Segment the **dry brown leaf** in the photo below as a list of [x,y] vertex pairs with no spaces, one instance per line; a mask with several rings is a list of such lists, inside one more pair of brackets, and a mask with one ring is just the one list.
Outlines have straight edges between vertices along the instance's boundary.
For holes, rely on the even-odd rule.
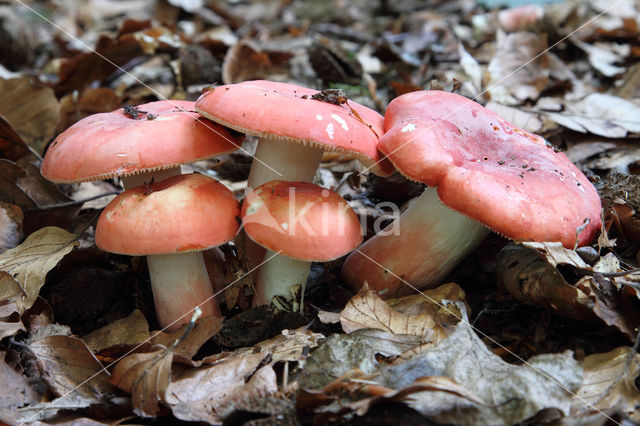
[[[179,358],[176,359],[185,362],[189,362],[203,344],[217,333],[222,328],[223,318],[209,317],[204,317],[199,320],[194,327],[179,343],[175,348],[172,348],[172,353]],[[171,333],[161,332],[152,332],[151,345],[161,345],[165,347],[171,347],[175,341],[181,338],[189,324],[185,324],[179,329]]]
[[250,351],[254,352],[259,349],[261,353],[270,355],[272,363],[283,361],[298,361],[306,350],[314,348],[318,345],[319,341],[325,337],[322,334],[313,332],[304,328],[294,330],[283,330],[281,334],[271,339],[256,344]]
[[3,386],[0,386],[0,422],[5,422],[8,424],[12,424],[15,418],[15,409],[31,404],[35,403],[39,400],[39,396],[35,390],[30,386],[25,376],[8,365],[6,361],[7,352],[0,352],[0,382]]
[[81,339],[69,336],[56,335],[46,337],[31,343],[29,347],[43,367],[43,378],[53,393],[57,396],[64,396],[71,401],[88,405],[106,400],[112,396],[116,390],[109,382],[108,374],[101,364]]
[[536,100],[547,83],[549,76],[547,55],[543,53],[547,47],[546,34],[536,34],[525,32],[518,32],[507,34],[498,30],[494,56],[486,68],[489,75],[488,90],[492,100],[505,104],[519,104],[527,99]]
[[171,383],[166,390],[166,402],[170,407],[177,418],[187,421],[205,421],[211,423],[219,423],[218,410],[231,404],[234,398],[267,395],[277,391],[276,376],[270,365],[261,366],[268,357],[264,352],[255,353],[245,352],[244,353],[229,357],[217,364],[204,366],[197,368],[182,367],[175,368],[171,378]]
[[369,290],[368,285],[365,283],[361,290],[348,302],[341,314],[341,325],[346,334],[361,329],[376,329],[396,334],[404,334],[418,336],[424,342],[436,343],[445,335],[441,326],[437,324],[429,313],[423,313],[415,315],[407,315],[399,312],[390,307],[388,303],[380,298],[375,291]]
[[462,318],[464,313],[454,304],[449,303],[445,307],[442,302],[445,300],[463,303],[468,315],[471,311],[466,302],[466,295],[464,291],[458,284],[452,282],[443,284],[433,289],[427,289],[418,294],[387,300],[386,301],[394,310],[407,315],[419,315],[423,313],[428,313],[433,317],[437,324],[444,326],[457,323]]
[[9,249],[16,247],[22,239],[23,223],[24,216],[22,210],[16,205],[0,201],[0,254]]
[[631,354],[631,347],[619,347],[607,353],[595,354],[587,356],[584,361],[584,377],[582,385],[572,400],[571,413],[572,417],[583,417],[592,414],[598,414],[595,409],[607,412],[618,411],[628,416],[632,415],[640,405],[640,394],[633,382],[640,372],[640,354]]
[[15,335],[17,332],[26,330],[25,326],[21,321],[15,322],[10,322],[0,321],[0,340],[6,337]]
[[41,154],[43,153],[46,145],[53,136],[60,117],[60,107],[52,89],[32,77],[21,77],[21,78],[5,80],[0,79],[0,92],[2,96],[0,100],[0,114],[22,138],[28,144]]
[[121,100],[111,88],[101,87],[102,88],[87,89],[79,94],[70,94],[65,96],[60,100],[61,116],[56,132],[57,135],[68,128],[68,127],[81,119],[93,114],[113,111],[121,106]]
[[555,267],[559,264],[569,265],[577,268],[586,269],[590,269],[589,265],[585,263],[576,251],[564,248],[560,242],[523,242],[522,246],[535,250],[543,256],[551,266]]
[[293,55],[292,53],[283,51],[268,51],[263,49],[255,42],[248,40],[242,40],[231,47],[227,52],[222,67],[222,80],[224,84],[230,84],[252,79],[264,79],[279,69],[282,70],[283,66]]
[[0,157],[4,158],[11,161],[15,161],[28,154],[29,151],[25,143],[20,136],[11,126],[6,120],[5,118],[0,115]]
[[155,346],[156,350],[146,353],[135,353],[127,356],[117,363],[112,373],[111,382],[119,388],[131,394],[134,412],[138,415],[147,417],[157,415],[160,409],[159,402],[164,400],[166,390],[170,380],[172,357],[171,351],[161,346]]
[[96,352],[115,345],[124,344],[133,345],[148,340],[150,336],[148,323],[140,310],[135,309],[128,317],[112,322],[98,329],[83,337],[83,339],[89,348]]
[[558,124],[581,133],[591,133],[609,138],[623,138],[629,133],[640,133],[640,106],[628,100],[612,95],[597,93],[592,93],[577,102],[565,102],[565,111],[548,113],[549,118]]
[[0,254],[0,316],[6,316],[6,309],[1,309],[5,305],[10,305],[21,314],[27,309],[33,305],[44,282],[47,273],[67,254],[78,244],[76,236],[62,229],[54,227],[45,227],[32,234],[19,246]]

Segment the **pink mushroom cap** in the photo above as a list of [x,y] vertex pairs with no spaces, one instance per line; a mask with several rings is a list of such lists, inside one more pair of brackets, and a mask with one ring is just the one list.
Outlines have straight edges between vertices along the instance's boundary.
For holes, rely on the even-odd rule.
[[49,146],[42,165],[42,175],[55,182],[73,182],[97,180],[164,169],[194,162],[237,150],[245,136],[233,134],[222,126],[198,115],[194,110],[194,102],[169,100],[138,105],[136,109],[147,113],[139,113],[137,119],[125,113],[124,109],[91,115],[79,121],[60,134]]
[[200,174],[186,174],[172,177],[156,183],[134,187],[120,194],[108,204],[101,214],[96,227],[95,241],[98,247],[109,252],[130,255],[170,254],[203,250],[223,244],[234,238],[239,227],[238,218],[240,212],[239,205],[232,192],[213,178]]
[[406,94],[394,99],[388,106],[385,117],[385,132],[379,145],[379,150],[388,157],[399,172],[408,178],[437,188],[439,198],[447,206],[487,226],[496,232],[514,240],[559,241],[566,247],[573,248],[580,228],[578,245],[588,244],[600,229],[601,200],[593,185],[563,153],[558,152],[541,137],[522,130],[505,121],[493,112],[462,96],[440,91],[420,91]]
[[375,174],[387,176],[393,172],[393,168],[380,154],[376,148],[383,131],[383,117],[375,111],[350,100],[339,105],[310,98],[321,92],[292,84],[258,80],[216,87],[204,93],[196,102],[196,110],[204,116],[225,126],[240,132],[260,137],[265,137],[320,148],[327,151],[343,152],[357,158]]
[[348,204],[339,194],[310,183],[300,182],[270,181],[256,188],[248,194],[242,207],[243,226],[248,236],[254,241],[264,247],[289,257],[301,260],[322,262],[336,259],[348,253],[357,247],[363,239],[361,226],[357,216]]

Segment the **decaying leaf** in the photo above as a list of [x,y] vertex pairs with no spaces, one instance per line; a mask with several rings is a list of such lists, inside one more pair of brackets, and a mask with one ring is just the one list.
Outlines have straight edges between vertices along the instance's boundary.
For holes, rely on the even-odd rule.
[[436,324],[433,318],[428,312],[411,315],[404,314],[395,310],[377,295],[375,291],[370,290],[365,283],[359,293],[352,298],[341,313],[341,322],[343,330],[347,333],[362,329],[376,329],[395,334],[401,334],[418,336],[423,343],[436,344],[444,335],[444,331],[440,325]]
[[16,205],[0,201],[0,254],[9,249],[16,247],[22,239],[23,213],[21,209]]
[[25,143],[20,136],[11,126],[4,117],[0,116],[0,157],[5,158],[8,160],[15,161],[28,154],[29,151]]
[[[443,284],[433,289],[422,290],[421,293],[394,299],[389,299],[385,301],[395,310],[407,315],[418,315],[424,313],[429,313],[438,325],[445,326],[456,324],[465,314],[464,310],[469,314],[471,310],[466,301],[466,296],[465,291],[457,284],[452,282]],[[460,309],[463,305],[464,309]]]
[[270,365],[261,366],[267,357],[264,353],[247,353],[240,356],[231,356],[219,364],[204,366],[195,369],[189,368],[176,368],[172,375],[171,382],[166,393],[166,401],[175,416],[182,420],[193,421],[206,421],[212,423],[221,422],[216,412],[221,406],[229,404],[233,398],[265,395],[275,392],[277,388],[275,373]]
[[[525,365],[512,365],[493,354],[465,322],[460,322],[453,333],[436,345],[407,360],[401,358],[388,365],[378,362],[367,372],[369,376],[360,378],[356,375],[353,383],[360,388],[365,384],[378,387],[378,397],[401,400],[427,417],[440,423],[470,424],[516,424],[534,416],[542,410],[556,410],[565,415],[569,415],[572,395],[582,383],[583,370],[570,351],[559,354],[549,354],[532,357]],[[358,401],[358,393],[351,392],[336,398],[323,399],[321,395],[316,395],[316,405],[325,405],[321,411],[344,412],[345,402],[351,400],[350,409],[363,414],[376,399]],[[329,364],[326,358],[315,357],[322,347],[308,359],[305,373],[310,368],[319,369],[315,366],[321,358],[327,368]],[[327,385],[334,374],[330,373],[322,379],[315,375],[315,385]],[[332,335],[325,345],[335,348],[339,342],[332,341]],[[346,374],[342,379],[345,383],[352,379]],[[335,358],[332,363],[345,362]],[[368,395],[375,395],[370,388]]]
[[628,100],[607,94],[591,93],[582,100],[565,104],[565,112],[548,112],[549,118],[557,123],[570,129],[582,133],[589,133],[610,138],[624,137],[629,133],[640,133],[640,106]]
[[172,352],[163,346],[156,346],[154,351],[145,353],[134,353],[119,361],[112,372],[111,383],[132,395],[132,403],[134,411],[137,415],[147,417],[157,415],[160,409],[159,402],[164,399],[165,393],[170,379],[172,359]]
[[[160,345],[166,347],[172,347],[171,350],[175,357],[184,362],[189,362],[203,344],[217,333],[222,328],[223,318],[209,317],[205,317],[200,319],[184,338],[182,338],[186,328],[191,325],[185,324],[179,329],[170,333],[160,331],[152,333],[151,345]],[[179,339],[178,345],[174,347],[171,346]]]
[[640,394],[634,382],[640,371],[640,354],[631,354],[631,347],[619,347],[607,353],[595,354],[586,357],[584,361],[584,379],[580,388],[572,400],[571,407],[571,417],[584,417],[593,416],[603,418],[597,410],[609,413],[617,411],[627,416],[632,416],[636,422],[640,417],[637,408],[640,404]]
[[15,410],[26,405],[37,403],[39,399],[39,395],[29,384],[26,377],[8,365],[6,361],[7,352],[0,352],[0,383],[3,383],[0,387],[0,422],[11,424],[15,418]]
[[133,345],[148,340],[150,336],[148,323],[140,310],[136,309],[127,317],[110,323],[105,326],[98,329],[83,337],[84,341],[95,353],[115,345],[124,344],[128,344]]
[[45,382],[56,396],[63,396],[77,404],[86,406],[108,401],[114,394],[116,390],[109,382],[108,373],[103,369],[103,365],[98,361],[81,339],[69,336],[54,335],[46,337],[31,343],[29,347],[43,367],[42,375]]
[[32,77],[22,77],[17,79],[0,80],[0,91],[3,95],[0,101],[0,114],[22,138],[28,144],[41,154],[49,140],[53,136],[60,117],[60,107],[52,89]]
[[277,390],[276,377],[272,364],[281,361],[300,361],[308,350],[316,346],[322,335],[301,329],[296,330],[284,330],[280,335],[256,345],[252,348],[243,348],[231,353],[224,353],[203,359],[203,365],[195,368],[176,365],[166,392],[166,402],[171,408],[174,415],[182,420],[220,422],[220,412],[228,413],[232,411],[235,403],[271,395]]
[[498,30],[495,55],[487,67],[490,78],[488,90],[492,99],[504,104],[518,104],[528,99],[536,101],[548,80],[548,61],[545,52],[547,45],[546,34],[536,34],[525,32],[519,32],[506,34]]
[[347,335],[331,335],[308,358],[301,376],[300,383],[301,388],[311,389],[323,387],[332,381],[352,370],[356,369],[366,374],[375,373],[383,362],[378,360],[381,358],[394,359],[402,354],[420,346],[422,342],[418,336],[404,335],[396,335],[378,330],[362,329],[353,332]]
[[[623,280],[636,281],[629,277],[609,277],[605,274],[620,272],[618,260],[611,254],[603,257],[593,266],[586,264],[575,251],[566,249],[553,243],[523,243],[523,247],[511,244],[505,247],[501,252],[498,259],[498,280],[512,295],[521,301],[550,309],[564,316],[591,322],[600,320],[604,323],[615,327],[632,340],[635,336],[635,328],[640,325],[640,316],[638,312],[639,300],[633,289],[625,286]],[[555,266],[560,264],[571,266],[576,270],[580,277],[573,285],[567,282]],[[525,247],[536,248],[530,251]]]
[[19,246],[0,254],[0,317],[7,316],[14,310],[21,314],[27,309],[33,305],[44,282],[46,274],[67,254],[78,244],[76,236],[62,229],[54,227],[45,227],[32,234]]

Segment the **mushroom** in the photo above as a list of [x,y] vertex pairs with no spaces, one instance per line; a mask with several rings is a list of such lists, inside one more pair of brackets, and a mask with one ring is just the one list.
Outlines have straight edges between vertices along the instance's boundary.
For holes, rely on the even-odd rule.
[[155,102],[120,109],[107,113],[94,114],[79,121],[60,134],[48,147],[41,170],[44,177],[56,183],[70,183],[122,177],[124,188],[133,187],[152,180],[158,181],[180,173],[180,165],[235,151],[242,142],[243,136],[233,134],[227,129],[198,115],[194,110],[194,102],[173,100]]
[[254,304],[259,305],[268,304],[274,296],[282,296],[288,299],[292,299],[291,286],[299,285],[303,294],[309,271],[312,262],[325,262],[336,259],[350,252],[362,242],[362,230],[356,214],[342,197],[334,192],[310,183],[299,182],[271,181],[256,188],[248,193],[242,207],[243,225],[247,235],[255,242],[266,249],[265,261],[258,274]]
[[97,223],[95,237],[96,245],[103,250],[114,253],[138,256],[146,255],[159,325],[174,330],[189,320],[188,313],[199,305],[205,315],[220,316],[201,251],[223,244],[234,238],[238,228],[239,205],[232,192],[213,178],[200,174],[186,174],[169,178],[162,181],[131,188],[120,194],[104,209]]
[[[56,183],[72,183],[121,177],[125,190],[145,183],[158,182],[181,173],[180,165],[194,162],[237,150],[245,137],[194,113],[194,102],[169,100],[122,108],[108,113],[93,114],[77,122],[60,134],[48,147],[41,170],[44,177]],[[199,252],[192,256],[202,256]]]
[[196,102],[196,110],[205,117],[242,133],[260,137],[252,165],[248,183],[249,190],[272,180],[312,182],[321,159],[323,150],[343,152],[355,157],[377,174],[390,175],[393,170],[390,164],[382,158],[376,149],[383,126],[383,117],[375,111],[348,100],[339,92],[321,92],[291,84],[258,80],[216,87],[202,94]]
[[385,131],[378,147],[405,177],[431,187],[418,197],[398,219],[351,254],[344,263],[341,274],[346,283],[356,290],[366,281],[373,288],[392,296],[411,292],[405,281],[420,289],[436,286],[488,233],[485,227],[514,240],[557,241],[569,248],[590,243],[600,227],[600,199],[593,185],[569,160],[541,137],[524,131],[506,122],[493,112],[462,96],[439,91],[420,91],[406,94],[394,99],[388,106],[385,117]]

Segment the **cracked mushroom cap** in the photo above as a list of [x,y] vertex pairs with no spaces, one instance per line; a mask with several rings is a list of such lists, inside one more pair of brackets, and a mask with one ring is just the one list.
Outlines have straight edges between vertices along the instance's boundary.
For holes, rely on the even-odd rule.
[[328,91],[323,92],[291,84],[258,80],[220,86],[214,88],[202,94],[196,102],[196,110],[204,116],[225,126],[246,134],[316,147],[328,151],[343,152],[356,158],[378,175],[387,176],[393,172],[393,168],[379,153],[376,148],[383,131],[383,117],[375,111]]
[[127,113],[124,109],[91,115],[79,121],[60,134],[49,146],[42,165],[42,174],[51,181],[63,183],[97,180],[163,169],[197,161],[237,150],[244,136],[232,134],[229,130],[194,113],[194,102],[172,100],[155,102],[139,105]]
[[238,229],[239,205],[232,192],[214,179],[202,174],[185,174],[172,177],[156,183],[131,188],[120,194],[104,209],[97,223],[95,237],[96,245],[101,249],[109,252],[132,255],[168,254],[203,250],[223,244],[234,238]]
[[541,137],[522,130],[501,119],[497,114],[462,96],[440,91],[420,91],[406,94],[394,99],[388,106],[385,117],[385,133],[379,145],[381,152],[387,155],[398,171],[408,178],[437,188],[439,197],[445,205],[484,224],[498,233],[515,240],[560,241],[566,248],[573,248],[576,241],[577,230],[581,228],[578,245],[584,245],[591,241],[600,228],[601,200],[592,184],[565,155],[557,151]]
[[363,237],[360,223],[357,216],[345,200],[338,194],[316,185],[304,182],[270,181],[256,188],[247,195],[242,207],[243,226],[248,236],[259,245],[289,257],[301,260],[322,262],[336,259],[355,249],[362,241]]

